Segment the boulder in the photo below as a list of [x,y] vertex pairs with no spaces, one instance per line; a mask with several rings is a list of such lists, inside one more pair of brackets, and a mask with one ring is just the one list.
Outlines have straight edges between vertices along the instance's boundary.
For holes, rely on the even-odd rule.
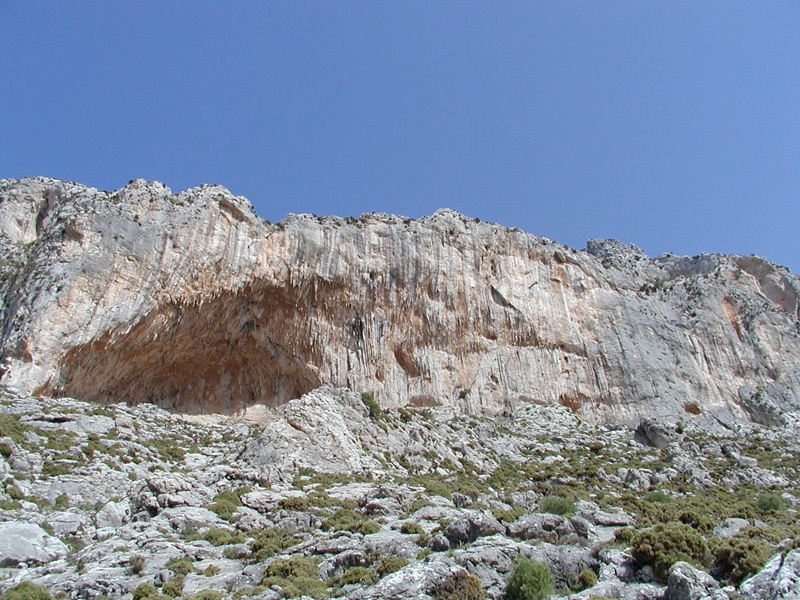
[[489,536],[498,533],[505,533],[505,527],[493,516],[487,511],[469,511],[462,516],[449,523],[445,528],[443,533],[453,544],[470,543],[481,537]]
[[347,596],[348,600],[402,600],[414,598],[425,599],[433,592],[436,585],[461,568],[447,557],[439,557],[435,559],[412,563],[385,577],[373,586],[357,590]]
[[95,524],[98,529],[107,528],[115,528],[119,527],[127,520],[130,515],[130,506],[128,502],[120,502],[108,501],[97,513],[95,517]]
[[[569,520],[561,516],[547,513],[541,514],[536,513],[522,516],[508,526],[508,533],[513,537],[526,540],[533,539],[537,539],[549,542],[554,543],[562,539],[575,534],[575,529]],[[588,521],[584,520],[588,525]]]
[[739,588],[739,592],[743,597],[754,600],[800,600],[800,549],[795,549],[783,555],[779,554],[774,555],[759,572],[743,582]]
[[708,574],[683,561],[679,561],[670,567],[667,585],[667,600],[728,600],[728,595],[720,589],[718,582]]
[[46,563],[66,556],[69,551],[68,547],[62,542],[48,533],[36,524],[16,521],[0,523],[0,567],[15,567],[23,563]]
[[635,432],[635,440],[644,445],[659,448],[664,448],[677,439],[678,435],[676,434],[674,426],[652,419],[642,419]]
[[746,519],[736,518],[726,518],[714,528],[713,533],[716,536],[720,538],[730,538],[743,529],[750,526],[750,521]]

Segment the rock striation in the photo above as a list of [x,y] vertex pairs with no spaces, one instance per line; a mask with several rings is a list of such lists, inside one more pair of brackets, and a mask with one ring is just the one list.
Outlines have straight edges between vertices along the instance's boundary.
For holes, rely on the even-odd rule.
[[111,402],[152,403],[175,411],[234,413],[256,405],[277,406],[325,384],[372,392],[382,407],[452,407],[463,413],[498,414],[522,403],[561,404],[590,421],[634,425],[647,416],[671,423],[692,419],[709,427],[747,420],[775,426],[792,422],[800,412],[800,277],[756,256],[646,257],[638,248],[607,240],[589,242],[582,252],[515,229],[474,220],[447,209],[417,220],[377,213],[348,218],[291,215],[275,225],[258,218],[248,201],[218,186],[202,186],[175,195],[162,184],[136,180],[112,193],[49,178],[0,180],[0,283],[2,383],[20,392]]

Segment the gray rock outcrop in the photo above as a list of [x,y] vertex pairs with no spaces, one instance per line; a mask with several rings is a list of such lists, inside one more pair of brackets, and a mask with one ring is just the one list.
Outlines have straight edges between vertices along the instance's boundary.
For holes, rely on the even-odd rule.
[[760,572],[742,583],[739,590],[744,597],[756,600],[800,600],[800,548],[784,553],[777,554],[770,559]]
[[670,567],[667,585],[667,600],[729,600],[728,595],[720,589],[719,583],[706,573],[699,570],[688,563],[680,561]]
[[68,552],[68,547],[58,539],[50,535],[37,524],[12,521],[0,523],[0,566],[7,567],[14,567],[24,564],[46,563],[66,556]]
[[583,252],[513,229],[474,220],[446,209],[418,220],[376,213],[345,219],[294,214],[274,225],[259,219],[248,201],[218,186],[203,186],[175,195],[162,184],[136,180],[112,193],[47,178],[0,181],[0,352],[4,382],[20,391],[104,401],[149,402],[186,412],[233,412],[257,405],[277,406],[325,384],[372,391],[382,407],[446,405],[471,414],[497,414],[524,401],[563,405],[592,421],[637,424],[645,416],[671,424],[688,419],[713,427],[746,419],[772,425],[794,420],[800,406],[800,331],[797,320],[800,279],[787,270],[755,256],[646,257],[639,249],[611,241],[591,241]]

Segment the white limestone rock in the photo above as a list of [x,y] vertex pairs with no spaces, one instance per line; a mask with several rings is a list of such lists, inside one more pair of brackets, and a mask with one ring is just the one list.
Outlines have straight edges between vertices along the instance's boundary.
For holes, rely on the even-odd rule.
[[13,567],[22,564],[51,562],[67,555],[69,551],[68,547],[62,542],[48,533],[36,524],[13,521],[0,523],[0,566],[7,567]]
[[741,583],[738,591],[744,597],[756,600],[800,600],[800,549],[794,549],[785,554],[779,553],[772,557],[758,573]]
[[[477,221],[447,209],[417,220],[372,212],[355,219],[293,215],[274,225],[258,218],[248,201],[218,186],[203,186],[174,195],[164,184],[135,180],[114,193],[47,178],[0,180],[0,252],[4,273],[0,283],[2,381],[20,391],[107,401],[150,402],[187,412],[234,413],[254,405],[277,406],[325,384],[372,392],[383,407],[417,406],[493,415],[530,402],[565,405],[591,421],[636,424],[644,417],[669,425],[685,420],[718,431],[746,420],[769,424],[800,423],[800,333],[797,328],[800,279],[787,270],[755,256],[646,257],[638,248],[607,240],[591,241],[583,252],[514,229]],[[348,442],[340,439],[332,463],[342,462]]]

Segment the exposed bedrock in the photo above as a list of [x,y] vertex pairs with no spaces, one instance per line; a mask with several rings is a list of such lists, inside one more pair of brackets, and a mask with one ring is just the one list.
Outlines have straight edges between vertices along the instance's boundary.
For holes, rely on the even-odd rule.
[[636,424],[642,416],[716,423],[744,419],[773,423],[789,420],[800,408],[800,326],[797,321],[800,278],[760,257],[705,255],[692,258],[664,255],[651,260],[635,247],[612,241],[591,241],[583,252],[514,229],[473,220],[447,209],[416,221],[374,212],[356,219],[294,214],[274,225],[260,219],[247,201],[218,186],[205,186],[174,195],[164,185],[137,180],[112,193],[52,179],[0,180],[0,224],[3,382],[22,391],[106,401],[149,402],[186,412],[234,412],[255,404],[279,405],[325,383],[373,393],[383,407],[453,405],[464,411],[493,414],[521,402],[562,403],[589,420]]

